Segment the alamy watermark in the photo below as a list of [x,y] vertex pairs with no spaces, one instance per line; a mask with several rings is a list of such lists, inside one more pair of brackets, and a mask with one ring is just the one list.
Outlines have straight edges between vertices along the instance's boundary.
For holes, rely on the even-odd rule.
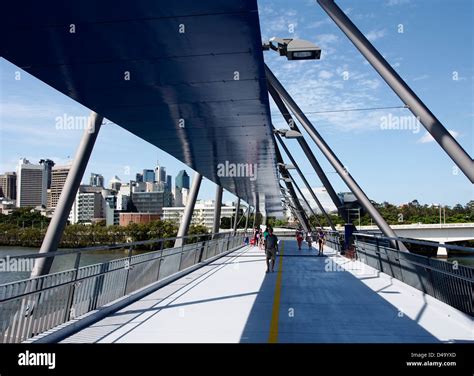
[[0,258],[0,272],[32,272],[34,265],[34,259],[22,258],[11,258],[7,255],[8,256]]
[[421,126],[419,117],[409,116],[393,116],[390,112],[387,116],[382,116],[380,119],[380,128],[383,130],[409,130],[416,134],[420,132]]
[[68,115],[65,113],[61,116],[57,116],[55,119],[55,128],[58,130],[86,130],[90,133],[94,133],[95,129],[94,123],[89,121],[89,116],[74,116]]
[[245,163],[230,163],[229,161],[225,161],[225,163],[219,163],[217,166],[217,175],[220,177],[248,177],[251,181],[255,181],[257,178],[257,164]]

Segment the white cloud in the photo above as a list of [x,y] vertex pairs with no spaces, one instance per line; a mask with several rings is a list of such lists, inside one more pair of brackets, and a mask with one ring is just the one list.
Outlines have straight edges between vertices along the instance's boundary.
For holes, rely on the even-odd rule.
[[[331,212],[337,210],[329,195],[324,187],[312,187],[312,189],[318,199],[323,207],[327,212]],[[312,197],[308,189],[306,188],[300,188],[303,194],[315,212],[319,213],[320,211],[315,201]]]
[[418,81],[428,79],[430,76],[426,74],[420,76],[418,76],[412,79],[412,81]]
[[388,6],[395,6],[400,5],[407,4],[411,2],[411,0],[388,0],[386,4]]
[[382,30],[373,30],[366,34],[365,35],[368,40],[372,42],[382,38],[386,35],[386,30],[384,29],[380,29]]
[[322,70],[319,74],[319,78],[322,79],[328,79],[332,78],[334,74],[333,73],[326,70]]
[[[430,143],[435,141],[433,137],[432,137],[430,133],[427,132],[416,142],[421,143]],[[456,138],[459,136],[459,132],[452,130],[448,130],[451,135],[455,138]]]
[[339,38],[337,35],[333,34],[319,34],[315,39],[316,43],[321,46],[324,47],[328,45],[328,44],[332,44],[338,42]]

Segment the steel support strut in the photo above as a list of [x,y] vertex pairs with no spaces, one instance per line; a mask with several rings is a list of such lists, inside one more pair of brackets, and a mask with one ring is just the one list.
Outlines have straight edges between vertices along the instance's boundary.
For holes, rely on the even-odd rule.
[[329,16],[346,35],[366,59],[407,106],[414,115],[473,184],[474,182],[474,161],[469,155],[441,123],[422,101],[411,89],[377,50],[352,22],[333,0],[318,0],[319,4]]
[[[288,175],[297,191],[313,216],[314,216],[320,227],[322,227],[320,222],[318,220],[314,211],[311,207],[305,196],[303,194],[301,190],[298,185],[293,178],[290,172],[288,170]],[[307,215],[309,223],[310,229],[311,231],[311,223],[309,219],[309,215]]]
[[233,227],[233,235],[235,235],[237,230],[238,220],[237,221],[240,208],[240,198],[238,198],[237,203],[235,215]]
[[[310,147],[304,138],[296,138],[299,144],[319,178],[328,193],[340,216],[344,219],[344,212],[341,201],[319,163],[310,148]],[[289,127],[293,130],[300,132],[300,131],[296,123],[293,119],[286,106],[271,84],[268,85],[268,90]]]
[[216,187],[215,203],[214,210],[213,235],[214,238],[219,231],[220,227],[221,207],[222,205],[223,187],[218,185]]
[[[388,237],[396,237],[395,233],[373,205],[369,199],[334,153],[309,120],[304,114],[293,99],[267,66],[265,65],[266,76],[268,84],[273,87],[280,97],[294,114],[294,115],[302,125],[318,147],[345,183],[377,225],[383,234]],[[399,244],[402,250],[406,250],[403,244]],[[394,242],[393,246],[396,247],[396,242]]]
[[188,201],[186,205],[181,223],[178,231],[177,238],[174,245],[176,247],[181,247],[184,243],[183,237],[187,235],[190,226],[195,205],[199,191],[202,180],[202,176],[200,173],[196,172],[194,176],[190,192],[188,197]]
[[[103,116],[93,112],[89,115],[88,125],[84,132],[71,167],[60,195],[58,202],[42,243],[39,253],[44,253],[57,251],[65,227],[72,207],[96,140],[103,121]],[[41,276],[49,273],[55,257],[44,257],[36,260],[31,274],[31,278]]]
[[250,204],[248,204],[246,216],[245,225],[245,232],[247,232],[249,220],[250,212]]
[[274,134],[279,143],[282,147],[297,171],[299,175],[312,197],[315,201],[318,207],[327,220],[329,225],[333,231],[337,231],[330,217],[324,208],[311,187],[309,183],[302,172],[288,148],[285,144],[280,135]]
[[[301,205],[299,201],[296,193],[293,187],[292,182],[287,181],[286,179],[291,179],[289,175],[287,170],[281,167],[280,168],[280,173],[282,176],[287,189],[293,201],[295,209],[297,214],[299,213],[299,219],[301,224],[306,232],[310,231],[311,227],[308,219],[304,210]],[[274,140],[275,151],[278,164],[279,163],[284,164],[283,159],[279,150],[278,146]]]

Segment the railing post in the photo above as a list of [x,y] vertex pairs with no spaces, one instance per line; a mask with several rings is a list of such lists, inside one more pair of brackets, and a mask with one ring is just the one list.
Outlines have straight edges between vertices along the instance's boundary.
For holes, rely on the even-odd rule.
[[378,237],[375,237],[376,245],[376,254],[378,259],[379,265],[379,269],[382,273],[383,271],[383,267],[382,265],[380,252],[379,239]]
[[127,271],[126,274],[126,278],[123,292],[122,296],[125,296],[127,291],[129,275],[131,267],[131,258],[132,254],[133,246],[130,246],[128,252],[128,258],[125,265]]
[[78,276],[78,272],[80,264],[81,253],[79,252],[76,256],[74,267],[73,278],[74,283],[71,284],[71,285],[66,304],[66,308],[64,318],[64,322],[70,321],[69,320],[71,316],[71,311],[73,304],[75,290],[77,282],[76,283]]
[[181,269],[182,262],[184,251],[184,247],[185,239],[183,239],[181,243],[180,261],[179,264],[178,271],[182,270]]

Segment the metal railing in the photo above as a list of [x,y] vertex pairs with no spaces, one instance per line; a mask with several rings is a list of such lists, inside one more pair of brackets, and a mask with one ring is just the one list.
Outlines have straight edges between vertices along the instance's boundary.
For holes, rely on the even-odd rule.
[[[473,306],[474,268],[456,263],[398,250],[390,247],[390,240],[403,241],[405,245],[409,243],[437,247],[439,243],[403,238],[389,238],[375,235],[354,233],[354,242],[359,260],[374,268],[391,276],[463,312],[473,316],[474,312]],[[439,246],[449,249],[461,251],[474,251],[472,248],[443,244]]]
[[[29,258],[54,257],[76,254],[74,268],[42,276],[0,285],[0,343],[19,343],[96,309],[128,294],[207,260],[215,256],[244,245],[245,232],[239,232],[235,235],[230,232],[218,234],[202,234],[183,237],[183,246],[165,248],[179,238],[167,238],[104,246],[10,257],[21,259]],[[89,251],[124,249],[129,251],[126,257],[106,262],[80,267],[81,255]],[[133,249],[141,246],[155,249],[148,252],[136,255],[132,254]]]

